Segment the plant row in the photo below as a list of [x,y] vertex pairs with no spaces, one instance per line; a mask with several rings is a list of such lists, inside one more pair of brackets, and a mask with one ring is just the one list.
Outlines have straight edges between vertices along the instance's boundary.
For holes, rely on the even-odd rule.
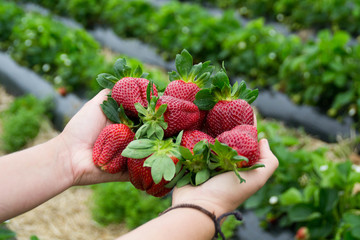
[[[279,161],[279,167],[266,185],[253,196],[246,201],[243,207],[255,210],[258,216],[263,219],[263,227],[270,229],[276,226],[292,228],[296,231],[301,228],[307,228],[310,234],[310,239],[360,239],[360,193],[358,186],[360,179],[360,166],[352,163],[348,157],[351,151],[348,143],[340,144],[337,150],[327,145],[322,145],[316,148],[313,147],[313,140],[306,138],[302,132],[293,132],[283,127],[279,123],[259,120],[258,125],[259,136],[269,139],[270,147]],[[335,157],[329,158],[331,152]]]
[[224,9],[237,9],[240,14],[245,17],[250,18],[264,17],[273,21],[277,21],[288,25],[292,30],[311,29],[318,30],[328,28],[334,30],[343,30],[348,32],[352,35],[357,36],[360,34],[360,26],[356,23],[360,21],[360,2],[356,0],[317,0],[319,1],[305,0],[300,1],[292,0],[212,0],[208,1],[200,0],[188,0],[191,2],[215,6]]
[[0,119],[2,126],[2,131],[0,136],[1,146],[1,150],[9,153],[17,151],[24,147],[27,143],[35,138],[38,134],[40,130],[41,124],[45,116],[50,105],[47,101],[40,101],[32,95],[25,95],[25,96],[18,98],[8,106],[8,108],[1,112]]
[[162,56],[166,59],[173,59],[175,54],[186,48],[194,57],[195,61],[201,61],[207,59],[219,64],[224,61],[227,69],[235,76],[239,76],[243,78],[254,86],[275,89],[283,92],[290,96],[295,103],[316,106],[333,117],[340,117],[348,114],[357,122],[360,117],[360,70],[357,65],[360,60],[360,44],[350,45],[350,36],[347,32],[337,31],[333,34],[326,30],[319,32],[315,40],[303,42],[296,36],[286,36],[278,32],[274,28],[264,25],[263,19],[259,19],[249,22],[246,26],[242,26],[236,18],[233,11],[225,11],[221,17],[212,16],[205,8],[195,4],[186,4],[172,1],[158,8],[145,0],[129,1],[110,0],[106,1],[91,1],[75,0],[51,2],[43,0],[21,0],[35,2],[51,9],[58,14],[66,15],[77,20],[88,27],[93,27],[97,24],[109,25],[119,36],[137,38],[156,47]]
[[[38,13],[32,12],[26,12],[21,8],[15,4],[10,2],[0,0],[0,50],[5,51],[19,64],[28,67],[53,84],[55,88],[59,89],[63,88],[66,92],[75,91],[88,97],[94,95],[100,89],[96,81],[96,76],[100,73],[106,71],[111,71],[113,59],[120,56],[111,56],[108,60],[99,44],[89,33],[82,29],[71,28],[55,20],[50,16],[44,16]],[[148,70],[155,83],[160,88],[164,88],[168,79],[163,78],[160,70],[153,68]],[[132,59],[129,64],[143,65],[139,61]]]

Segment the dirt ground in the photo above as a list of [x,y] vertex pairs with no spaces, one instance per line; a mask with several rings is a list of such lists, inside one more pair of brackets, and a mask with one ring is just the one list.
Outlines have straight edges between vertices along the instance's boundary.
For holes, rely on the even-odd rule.
[[[8,228],[15,232],[18,240],[29,240],[31,235],[35,235],[41,240],[96,240],[100,239],[105,240],[111,240],[116,238],[127,232],[127,230],[124,224],[111,225],[106,227],[102,227],[92,220],[91,214],[89,206],[92,194],[92,190],[88,187],[73,187],[38,207],[30,211],[12,219],[7,224]],[[30,143],[26,147],[42,143],[50,139],[59,133],[51,127],[51,123],[47,120],[43,121],[39,135]],[[12,102],[14,98],[10,95],[0,86],[0,112],[5,109],[8,104]],[[6,154],[0,150],[0,156]],[[0,122],[0,136],[1,134],[1,120]]]

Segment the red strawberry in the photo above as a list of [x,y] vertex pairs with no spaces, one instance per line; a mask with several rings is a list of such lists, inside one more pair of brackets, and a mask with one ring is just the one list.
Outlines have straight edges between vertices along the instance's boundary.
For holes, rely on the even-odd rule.
[[295,238],[297,240],[306,240],[310,238],[309,229],[306,227],[300,227],[296,233]]
[[194,103],[184,100],[169,96],[163,96],[159,98],[156,107],[158,109],[161,105],[166,104],[167,108],[164,114],[164,120],[168,125],[164,133],[165,137],[173,136],[177,134],[182,130],[193,129],[194,125],[198,124],[200,117],[200,112],[198,108]]
[[181,54],[177,54],[175,60],[175,64],[177,72],[174,71],[169,74],[170,82],[166,88],[163,96],[170,96],[185,100],[192,102],[195,100],[196,93],[208,83],[210,79],[210,76],[213,70],[213,66],[210,66],[210,62],[200,63],[193,66],[193,59],[189,52],[184,49]]
[[210,178],[210,171],[208,167],[209,160],[210,154],[210,148],[209,143],[214,144],[215,139],[203,132],[196,130],[184,131],[183,136],[181,141],[180,152],[184,160],[182,161],[183,167],[186,171],[185,176],[181,178],[177,184],[179,188],[180,187],[186,184],[190,183],[193,185],[197,185],[201,184]]
[[210,145],[211,151],[212,149],[209,166],[210,170],[215,170],[219,172],[219,173],[227,171],[233,170],[237,176],[240,180],[240,182],[246,181],[240,176],[239,171],[246,171],[254,169],[259,167],[263,167],[264,165],[257,162],[259,158],[259,150],[257,138],[257,131],[255,126],[249,125],[239,125],[233,129],[225,132],[220,135],[215,139],[215,143]]
[[219,142],[227,144],[230,147],[237,151],[238,155],[245,156],[249,162],[241,161],[237,163],[237,167],[248,167],[254,165],[258,160],[260,155],[258,143],[257,130],[255,126],[251,125],[239,125],[231,130],[224,132],[216,138]]
[[[148,105],[147,97],[146,93],[147,87],[149,83],[149,80],[142,78],[138,78],[126,77],[119,80],[113,87],[111,96],[119,105],[122,104],[125,110],[126,114],[130,117],[137,117],[138,113],[134,105],[136,103],[140,103],[143,107],[147,107]],[[157,96],[157,90],[155,86],[153,86],[153,91],[155,96]]]
[[[151,167],[143,166],[146,159],[135,159],[129,158],[128,163],[129,178],[134,187],[140,190],[146,191],[147,193],[156,197],[163,197],[173,189],[168,187],[164,186],[170,182],[162,178],[160,182],[156,184],[154,182],[151,173]],[[174,157],[171,157],[175,165],[178,163],[178,159]]]
[[[170,73],[169,77],[171,82],[167,86],[163,95],[166,96],[170,96],[192,102],[194,102],[196,94],[204,87],[208,84],[211,74],[213,70],[213,66],[209,66],[210,62],[200,63],[193,65],[193,58],[185,48],[181,53],[176,55],[175,63],[177,72],[174,71]],[[207,111],[200,111],[200,119],[197,125],[194,126],[193,129],[201,129],[206,116]]]
[[174,143],[172,139],[161,140],[157,139],[139,139],[131,142],[122,153],[123,156],[128,158],[128,167],[130,182],[138,189],[143,190],[154,196],[160,197],[170,192],[174,184],[170,186],[168,184],[174,179],[181,169],[181,167],[178,163],[181,156],[179,152],[179,147],[181,139],[181,133],[177,138],[176,143]]
[[245,124],[253,125],[254,121],[253,110],[249,104],[253,102],[258,95],[258,89],[253,90],[247,89],[244,81],[240,83],[236,82],[232,88],[230,84],[229,79],[224,71],[220,71],[215,76],[213,81],[212,88],[200,90],[196,96],[195,104],[202,110],[210,110],[206,117],[205,128],[208,134],[215,137],[225,131],[231,130],[233,128],[238,125]]
[[[147,87],[150,81],[145,78],[148,74],[147,73],[143,73],[141,67],[139,66],[135,69],[133,69],[127,65],[125,58],[120,58],[114,63],[115,76],[105,73],[99,74],[97,78],[98,82],[102,87],[112,89],[111,97],[119,104],[123,106],[126,114],[130,117],[137,117],[138,113],[134,106],[135,103],[138,103],[147,108],[148,103],[147,98]],[[152,94],[157,96],[157,89],[153,86]]]
[[101,132],[96,141],[94,145],[93,152],[93,161],[95,165],[99,167],[106,172],[114,174],[114,173],[123,172],[127,170],[127,158],[122,156],[121,154],[128,144],[133,140],[135,135],[127,125],[121,124],[111,124],[104,128]]
[[203,140],[205,140],[210,143],[213,144],[214,144],[215,140],[214,138],[205,133],[198,130],[187,130],[189,131],[184,131],[183,136],[181,142],[181,146],[188,148],[191,151],[193,151],[194,146],[199,142]]

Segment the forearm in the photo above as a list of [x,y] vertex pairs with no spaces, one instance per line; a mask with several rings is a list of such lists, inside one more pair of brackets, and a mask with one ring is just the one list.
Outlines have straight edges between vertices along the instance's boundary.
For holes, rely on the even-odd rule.
[[0,222],[8,219],[25,212],[37,206],[55,196],[70,187],[73,181],[72,176],[70,162],[64,154],[65,153],[61,146],[59,146],[60,142],[57,137],[47,142],[31,148],[5,156],[0,158],[0,188]]
[[152,220],[123,236],[117,239],[118,240],[147,239],[166,240],[170,239],[175,240],[195,239],[202,240],[202,239],[207,240],[212,239],[215,233],[215,228],[214,223],[211,218],[198,210],[190,208],[180,208],[178,209],[174,209],[168,212],[163,215]]

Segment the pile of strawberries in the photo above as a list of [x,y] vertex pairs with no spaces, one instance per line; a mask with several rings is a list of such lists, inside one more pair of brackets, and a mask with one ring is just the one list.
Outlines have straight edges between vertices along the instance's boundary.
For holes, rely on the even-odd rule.
[[114,65],[115,76],[105,73],[99,74],[97,81],[102,87],[111,89],[108,99],[101,104],[102,110],[108,118],[113,123],[104,128],[98,137],[93,149],[93,161],[95,165],[104,171],[113,174],[128,171],[131,183],[137,188],[157,197],[161,197],[170,192],[175,185],[179,187],[189,184],[198,185],[203,183],[213,176],[228,171],[234,171],[241,182],[245,181],[238,172],[264,166],[257,163],[259,156],[257,129],[254,125],[254,113],[250,104],[258,97],[258,90],[247,89],[245,82],[235,83],[232,87],[224,67],[215,73],[214,68],[209,61],[193,65],[193,57],[184,49],[175,59],[176,71],[169,73],[170,82],[164,92],[159,92],[153,82],[147,78],[140,67],[133,69],[127,65],[126,60],[122,58],[117,60]]

